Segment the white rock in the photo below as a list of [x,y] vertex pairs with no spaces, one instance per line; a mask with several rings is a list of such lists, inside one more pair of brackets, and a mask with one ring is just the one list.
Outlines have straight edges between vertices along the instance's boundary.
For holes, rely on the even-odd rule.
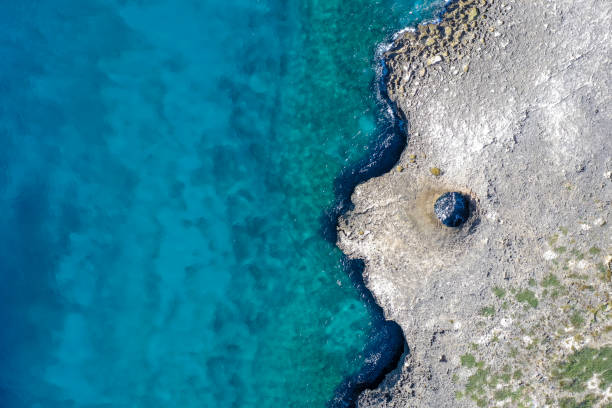
[[442,61],[442,57],[439,55],[437,55],[431,58],[427,61],[427,65],[433,65],[438,63]]
[[600,381],[597,374],[594,374],[587,382],[586,386],[588,390],[595,390],[599,388]]
[[544,252],[543,257],[545,260],[552,260],[556,258],[557,258],[558,255],[553,251],[551,250],[547,250],[549,251]]
[[606,224],[605,220],[603,218],[597,218],[593,223],[594,226],[600,227]]
[[585,260],[582,260],[578,262],[577,265],[578,268],[583,270],[588,268],[591,265],[590,262],[589,262]]

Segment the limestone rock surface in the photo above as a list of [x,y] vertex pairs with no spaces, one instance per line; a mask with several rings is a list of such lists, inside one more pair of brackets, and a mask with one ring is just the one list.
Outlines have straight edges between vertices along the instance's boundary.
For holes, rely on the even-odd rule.
[[[610,282],[612,171],[612,2],[608,0],[462,0],[451,6],[439,25],[429,24],[401,34],[386,55],[389,94],[408,123],[409,141],[396,169],[358,186],[353,193],[354,209],[339,220],[338,246],[350,257],[366,260],[365,282],[388,317],[401,325],[411,352],[378,389],[363,393],[359,407],[450,407],[501,406],[558,407],[565,403],[593,400],[593,406],[612,404],[612,391],[596,368],[585,383],[571,389],[561,369],[585,349],[604,355],[612,344],[612,287]],[[446,191],[458,191],[470,198],[470,219],[459,228],[446,228],[433,215],[433,202]],[[431,168],[441,169],[436,177]]]

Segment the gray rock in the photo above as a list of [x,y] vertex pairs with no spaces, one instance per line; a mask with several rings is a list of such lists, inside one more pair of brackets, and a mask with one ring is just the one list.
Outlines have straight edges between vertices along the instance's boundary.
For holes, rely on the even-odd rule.
[[[412,352],[378,389],[362,394],[359,407],[438,407],[505,406],[559,406],[561,397],[581,399],[586,395],[565,390],[553,370],[577,350],[612,345],[612,310],[610,274],[611,250],[610,216],[612,148],[612,2],[606,0],[518,0],[479,2],[467,0],[465,8],[478,3],[481,14],[474,16],[471,36],[484,39],[462,47],[459,53],[463,74],[454,76],[446,59],[436,65],[439,75],[422,77],[419,82],[405,83],[402,78],[415,77],[399,71],[410,49],[410,39],[400,39],[403,50],[390,58],[389,94],[408,120],[410,138],[399,163],[404,171],[393,171],[356,187],[352,199],[356,207],[339,220],[339,247],[350,257],[365,259],[365,281],[388,318],[400,323]],[[433,202],[446,191],[458,191],[470,198],[472,207],[468,221],[457,229],[442,227],[433,213]],[[606,391],[597,386],[588,392],[601,396]],[[429,169],[435,165],[443,171],[437,178]],[[495,22],[495,33],[486,29]]]

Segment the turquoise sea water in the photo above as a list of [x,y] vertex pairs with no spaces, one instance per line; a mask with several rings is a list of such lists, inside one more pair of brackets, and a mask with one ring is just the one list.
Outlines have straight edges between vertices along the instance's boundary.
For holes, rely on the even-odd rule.
[[443,5],[442,0],[306,0],[302,1],[256,0],[65,0],[43,1],[3,1],[0,17],[0,274],[0,407],[323,407],[337,395],[338,387],[369,362],[372,342],[380,331],[380,316],[343,263],[341,253],[329,239],[340,202],[348,194],[342,180],[360,177],[359,164],[383,143],[391,125],[386,106],[377,99],[376,47],[398,29],[435,15]]

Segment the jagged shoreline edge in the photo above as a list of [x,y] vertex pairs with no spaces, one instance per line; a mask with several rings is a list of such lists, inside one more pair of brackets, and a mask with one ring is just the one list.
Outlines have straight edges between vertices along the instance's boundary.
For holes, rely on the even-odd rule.
[[[339,218],[353,208],[351,197],[357,185],[391,171],[397,163],[408,142],[407,121],[403,114],[389,97],[386,84],[389,74],[384,53],[392,49],[399,35],[408,30],[416,30],[417,25],[428,24],[440,24],[449,7],[460,0],[447,0],[435,19],[423,21],[414,26],[405,27],[393,33],[376,47],[375,62],[376,78],[372,85],[381,113],[378,119],[378,135],[369,146],[370,153],[352,165],[344,168],[334,181],[334,205],[326,210],[321,218],[321,232],[325,239],[335,245],[337,244],[337,226]],[[343,255],[341,262],[345,271],[368,309],[373,319],[372,335],[366,348],[366,355],[374,358],[365,358],[366,364],[355,373],[346,377],[336,389],[334,397],[327,404],[329,408],[356,408],[359,396],[365,389],[377,389],[388,375],[400,367],[400,363],[410,352],[402,330],[396,322],[385,319],[383,310],[365,284],[364,279],[365,261],[360,259],[354,261]]]
[[[323,237],[335,246],[337,242],[337,226],[339,218],[353,207],[351,196],[356,186],[370,179],[383,175],[392,169],[398,161],[407,143],[407,136],[405,122],[400,113],[387,96],[385,82],[387,73],[384,59],[378,58],[376,79],[372,85],[377,96],[380,113],[377,138],[369,145],[369,154],[354,164],[345,168],[334,181],[334,205],[324,212],[321,223]],[[365,262],[361,260],[351,260],[344,254],[341,261],[344,270],[357,290],[363,302],[369,310],[372,321],[371,335],[365,348],[366,362],[358,371],[345,378],[337,388],[333,399],[327,403],[329,408],[349,408],[356,407],[359,396],[364,390],[377,388],[389,373],[397,368],[399,363],[409,352],[402,330],[396,322],[385,319],[383,310],[365,284],[364,277]]]

